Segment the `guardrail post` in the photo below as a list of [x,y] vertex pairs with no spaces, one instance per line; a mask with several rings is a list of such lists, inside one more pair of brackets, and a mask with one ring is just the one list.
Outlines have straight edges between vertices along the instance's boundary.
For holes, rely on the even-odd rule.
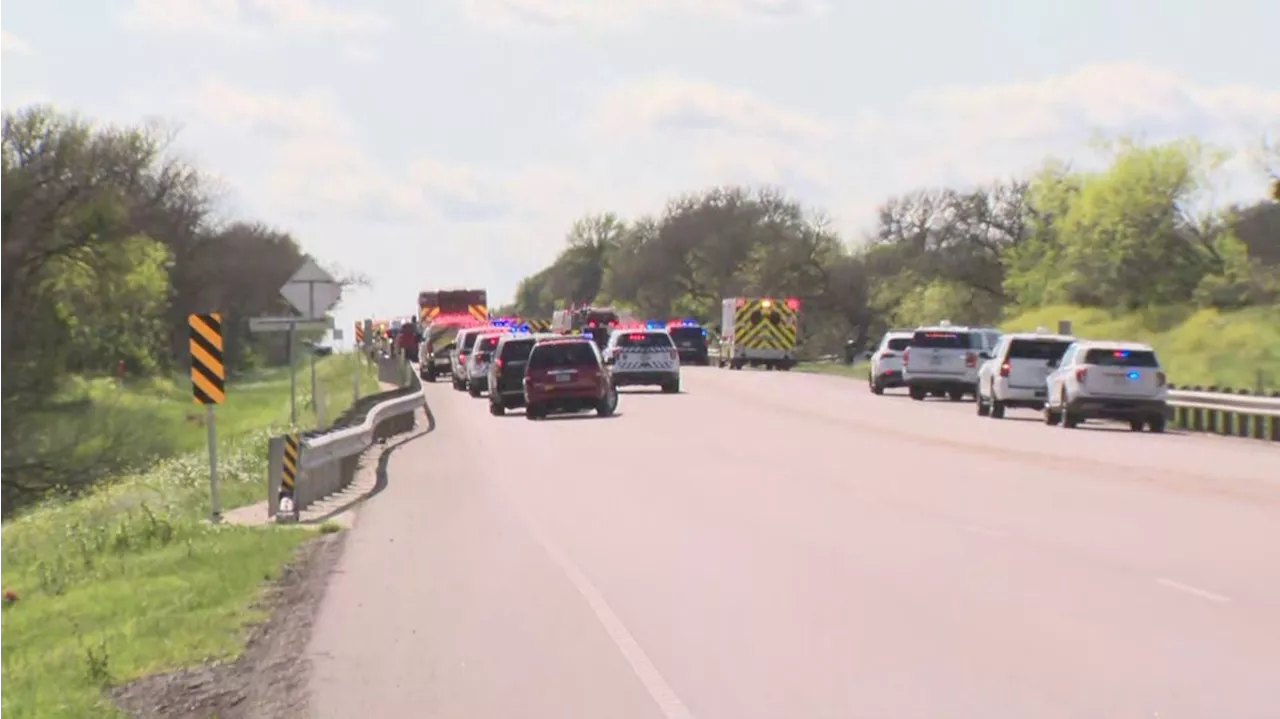
[[267,488],[268,518],[273,519],[278,515],[283,468],[285,442],[283,437],[270,437],[268,444],[268,484]]

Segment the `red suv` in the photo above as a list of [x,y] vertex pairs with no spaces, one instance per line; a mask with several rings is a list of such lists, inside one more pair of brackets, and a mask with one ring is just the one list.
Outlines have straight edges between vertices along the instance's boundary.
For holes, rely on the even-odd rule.
[[523,384],[527,420],[542,419],[550,414],[595,410],[599,416],[606,417],[614,414],[618,403],[618,394],[595,343],[585,336],[571,338],[542,340],[535,344],[529,357]]

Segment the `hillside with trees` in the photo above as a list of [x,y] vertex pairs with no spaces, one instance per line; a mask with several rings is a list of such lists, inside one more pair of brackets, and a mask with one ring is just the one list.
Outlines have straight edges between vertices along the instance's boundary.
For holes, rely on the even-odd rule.
[[[566,247],[549,266],[520,282],[511,311],[527,316],[545,316],[566,302],[626,305],[649,317],[693,316],[716,325],[720,298],[734,296],[797,296],[803,301],[802,339],[807,355],[835,352],[849,339],[864,348],[886,328],[949,319],[958,323],[993,325],[1040,308],[1065,305],[1120,314],[1171,308],[1233,310],[1280,306],[1280,202],[1270,196],[1242,205],[1206,207],[1215,174],[1229,156],[1192,139],[1149,145],[1123,139],[1105,145],[1110,164],[1090,172],[1053,159],[1028,176],[964,188],[924,188],[887,199],[880,205],[874,230],[863,238],[840,237],[822,210],[806,207],[774,188],[717,187],[672,198],[659,213],[628,219],[607,211],[579,219],[568,232]],[[1260,156],[1273,179],[1280,173],[1275,146]]]
[[228,375],[284,360],[278,338],[261,339],[248,332],[248,317],[285,311],[277,290],[302,263],[304,255],[290,234],[252,221],[226,221],[218,216],[216,185],[171,150],[172,135],[159,126],[111,127],[41,105],[3,114],[3,483],[5,513],[51,488],[83,486],[148,457],[145,430],[86,411],[90,400],[82,390],[85,378],[115,376],[121,362],[131,382],[153,378],[164,383],[186,369],[189,313],[222,312]]

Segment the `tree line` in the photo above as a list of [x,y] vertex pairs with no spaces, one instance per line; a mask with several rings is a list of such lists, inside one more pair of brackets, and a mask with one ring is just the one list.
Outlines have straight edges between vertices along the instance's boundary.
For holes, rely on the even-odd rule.
[[[1280,302],[1280,196],[1226,207],[1205,207],[1215,174],[1230,156],[1192,139],[1150,145],[1123,138],[1102,144],[1110,159],[1105,168],[1091,172],[1051,158],[1028,176],[962,188],[924,188],[887,199],[879,206],[874,229],[862,238],[842,238],[822,210],[804,206],[777,188],[718,187],[673,197],[659,213],[627,219],[609,211],[583,217],[570,228],[565,247],[547,267],[519,282],[513,305],[501,311],[540,317],[567,303],[616,304],[653,317],[690,316],[718,325],[720,298],[738,296],[794,296],[803,300],[802,338],[808,353],[835,352],[850,338],[861,348],[887,328],[948,320],[984,326],[1021,311],[1062,303],[1121,311],[1175,304],[1231,309]],[[1280,182],[1280,151],[1266,145],[1258,155],[1271,179]]]
[[173,134],[160,124],[109,126],[47,106],[32,106],[3,114],[2,238],[3,346],[3,476],[5,512],[52,487],[84,485],[138,456],[124,445],[132,438],[102,434],[112,428],[82,425],[74,432],[62,431],[67,423],[80,420],[86,397],[67,395],[70,378],[116,374],[121,365],[129,378],[171,376],[187,367],[188,313],[222,312],[228,374],[282,360],[283,349],[248,333],[248,317],[287,311],[277,291],[305,258],[290,234],[257,222],[224,219],[218,214],[219,185],[172,150]]

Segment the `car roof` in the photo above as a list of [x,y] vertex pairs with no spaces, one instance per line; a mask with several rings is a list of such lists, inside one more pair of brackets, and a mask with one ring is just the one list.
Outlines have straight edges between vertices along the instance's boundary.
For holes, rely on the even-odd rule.
[[898,329],[887,331],[884,335],[884,337],[889,338],[910,337],[914,335],[915,330],[905,330]]
[[1077,337],[1070,335],[1046,332],[1012,332],[1008,333],[1004,333],[1003,337],[1013,340],[1032,339],[1043,339],[1061,341],[1072,343],[1080,341]]
[[961,325],[922,325],[910,331],[913,335],[919,332],[944,332],[967,333],[978,331],[979,329]]
[[1129,341],[1085,340],[1079,340],[1076,342],[1087,349],[1121,350],[1124,351],[1149,351],[1154,352],[1154,348],[1150,345],[1144,343]]

